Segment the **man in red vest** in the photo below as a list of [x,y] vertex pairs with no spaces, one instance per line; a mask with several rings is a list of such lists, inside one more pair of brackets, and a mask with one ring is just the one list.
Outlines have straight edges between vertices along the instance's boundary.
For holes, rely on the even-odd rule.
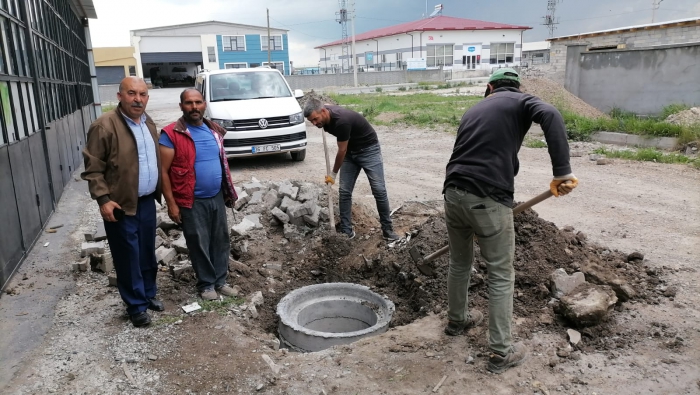
[[226,213],[226,207],[231,207],[237,198],[231,177],[223,144],[226,129],[203,118],[206,105],[200,92],[191,88],[183,91],[180,96],[180,107],[184,116],[163,129],[159,140],[162,166],[163,194],[167,204],[169,217],[176,223],[181,224],[193,267],[198,279],[197,288],[204,300],[218,300],[220,294],[224,296],[235,296],[234,290],[226,284],[230,243]]

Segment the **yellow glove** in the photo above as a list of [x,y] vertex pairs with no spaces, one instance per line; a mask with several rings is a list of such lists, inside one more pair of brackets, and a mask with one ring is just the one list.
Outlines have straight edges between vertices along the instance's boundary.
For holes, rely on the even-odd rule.
[[333,173],[330,175],[326,175],[325,178],[325,183],[333,185],[335,182],[335,178],[337,178],[337,173]]
[[554,178],[550,183],[550,190],[552,194],[556,197],[562,196],[570,193],[573,189],[577,187],[578,183],[578,179],[572,173],[567,175],[554,177]]

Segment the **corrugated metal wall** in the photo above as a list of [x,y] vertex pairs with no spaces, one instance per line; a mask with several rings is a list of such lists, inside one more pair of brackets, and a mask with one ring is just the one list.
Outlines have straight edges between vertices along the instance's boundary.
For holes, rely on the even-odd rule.
[[25,0],[20,2],[0,0],[0,29],[3,48],[18,48],[5,54],[7,62],[0,62],[0,167],[0,281],[0,289],[4,288],[42,231],[72,174],[80,165],[88,126],[95,119],[85,29],[81,20],[72,10],[67,0]]

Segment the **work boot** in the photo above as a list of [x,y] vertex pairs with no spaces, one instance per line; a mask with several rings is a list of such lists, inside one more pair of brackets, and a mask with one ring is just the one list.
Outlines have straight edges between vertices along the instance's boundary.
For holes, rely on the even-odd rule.
[[223,286],[216,288],[216,291],[220,294],[226,297],[234,297],[238,296],[238,292],[233,289],[233,288],[226,284],[223,285]]
[[130,319],[134,327],[139,327],[148,326],[151,322],[151,318],[150,316],[146,311],[131,315],[130,314]]
[[219,300],[219,296],[214,289],[215,288],[210,288],[203,290],[201,293],[201,297],[202,299],[210,301]]
[[499,374],[511,367],[518,366],[527,359],[527,355],[528,349],[521,343],[516,343],[511,346],[511,350],[505,355],[500,355],[500,353],[492,352],[489,358],[487,369],[488,370],[493,373]]
[[401,239],[401,237],[392,230],[384,230],[382,231],[383,237],[384,239],[390,242],[396,241]]
[[476,310],[471,310],[469,313],[469,319],[462,322],[452,321],[448,321],[448,325],[444,329],[445,334],[452,336],[457,336],[462,334],[465,330],[470,329],[479,325],[483,320],[484,316],[480,311]]

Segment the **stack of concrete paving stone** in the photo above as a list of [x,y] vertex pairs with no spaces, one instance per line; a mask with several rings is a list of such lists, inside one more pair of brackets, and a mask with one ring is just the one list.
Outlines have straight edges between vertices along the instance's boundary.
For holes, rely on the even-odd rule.
[[84,272],[90,270],[96,272],[100,272],[108,275],[110,285],[116,285],[116,278],[112,273],[114,267],[111,253],[105,251],[105,245],[106,235],[103,224],[101,222],[94,231],[84,233],[84,237],[86,241],[82,243],[80,255],[81,260],[73,263],[72,267],[74,271],[80,271]]
[[257,229],[264,229],[259,218],[263,217],[270,218],[270,226],[283,226],[286,239],[298,238],[305,234],[307,229],[317,228],[324,222],[329,222],[328,208],[319,206],[319,199],[323,193],[322,188],[317,184],[285,180],[280,182],[263,183],[254,179],[250,182],[235,187],[239,198],[234,207],[238,212],[243,214],[244,218],[231,229],[234,236],[245,236]]

